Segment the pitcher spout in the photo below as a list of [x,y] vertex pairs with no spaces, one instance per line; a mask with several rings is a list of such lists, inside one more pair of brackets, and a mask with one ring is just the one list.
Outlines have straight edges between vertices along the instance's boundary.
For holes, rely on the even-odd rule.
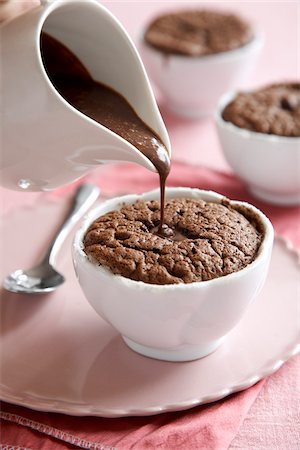
[[119,142],[116,145],[107,143],[107,144],[104,143],[86,146],[77,149],[67,160],[75,166],[86,167],[87,170],[100,164],[108,164],[122,162],[134,163],[144,167],[149,170],[155,172],[157,170],[151,161],[142,153],[137,149],[128,143]]

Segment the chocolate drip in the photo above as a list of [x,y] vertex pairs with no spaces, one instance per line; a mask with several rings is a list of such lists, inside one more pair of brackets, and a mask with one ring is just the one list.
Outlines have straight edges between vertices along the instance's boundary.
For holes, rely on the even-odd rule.
[[81,62],[71,51],[58,41],[47,34],[42,32],[41,39],[41,47],[44,66],[51,81],[59,93],[73,106],[87,116],[119,135],[133,145],[151,161],[159,174],[160,184],[161,214],[160,223],[158,234],[163,233],[165,194],[165,183],[170,170],[170,159],[167,149],[160,139],[138,116],[125,98],[112,89],[94,80]]
[[188,239],[185,235],[178,230],[174,228],[169,227],[166,223],[161,226],[157,226],[150,230],[151,233],[171,240],[174,241],[182,241]]

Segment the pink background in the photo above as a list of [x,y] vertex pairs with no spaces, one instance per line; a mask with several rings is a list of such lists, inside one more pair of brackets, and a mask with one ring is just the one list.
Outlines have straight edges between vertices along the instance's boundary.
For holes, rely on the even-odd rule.
[[[265,44],[257,67],[247,87],[256,87],[271,82],[300,78],[300,3],[296,1],[242,1],[221,1],[217,2],[205,1],[186,2],[182,1],[153,1],[117,2],[111,1],[101,2],[121,21],[137,46],[143,29],[151,19],[159,13],[182,8],[204,7],[231,11],[239,14],[247,20],[256,28],[263,32],[265,39]],[[217,140],[212,119],[193,121],[184,121],[162,111],[163,116],[169,133],[172,145],[173,157],[177,159],[182,159],[192,163],[200,163],[218,169],[228,169]]]

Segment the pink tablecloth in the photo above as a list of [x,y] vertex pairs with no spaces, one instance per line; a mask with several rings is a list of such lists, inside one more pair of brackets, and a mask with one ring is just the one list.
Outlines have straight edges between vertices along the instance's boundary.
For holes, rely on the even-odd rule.
[[[300,438],[297,403],[299,403],[299,390],[295,380],[299,375],[299,357],[295,357],[276,374],[270,377],[262,394],[261,390],[265,383],[264,379],[251,388],[210,405],[201,406],[182,412],[174,412],[148,417],[109,419],[101,418],[80,418],[51,413],[31,411],[25,408],[4,403],[1,410],[2,424],[2,444],[36,448],[53,449],[66,448],[66,442],[81,448],[92,448],[115,447],[121,450],[130,449],[158,448],[165,449],[179,448],[190,449],[224,450],[228,448],[261,448],[296,449]],[[174,162],[168,185],[185,185],[215,190],[233,199],[247,200],[259,207],[271,218],[277,232],[291,239],[300,248],[299,220],[300,208],[296,207],[282,208],[264,204],[250,197],[246,190],[234,176],[195,166]],[[108,169],[100,174],[99,178],[93,175],[93,180],[98,181],[105,195],[112,195],[123,191],[134,192],[147,190],[157,187],[158,180],[157,175],[138,167],[128,166],[116,166]],[[252,414],[249,410],[259,394],[261,409]],[[64,196],[73,186],[56,192],[55,195]],[[281,429],[290,426],[289,441]],[[278,426],[279,413],[285,403],[285,414],[280,415],[281,424]],[[249,432],[240,428],[244,420]],[[259,418],[262,411],[264,421]],[[257,433],[263,431],[263,436]],[[288,441],[290,446],[285,447]]]

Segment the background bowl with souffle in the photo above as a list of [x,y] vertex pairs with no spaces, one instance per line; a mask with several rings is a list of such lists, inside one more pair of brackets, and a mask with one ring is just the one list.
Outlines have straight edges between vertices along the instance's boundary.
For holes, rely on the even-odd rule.
[[[222,94],[230,90],[238,88],[248,79],[255,65],[263,45],[263,36],[261,32],[256,31],[240,17],[232,14],[213,11],[202,10],[198,11],[179,11],[169,15],[177,21],[177,15],[184,14],[184,20],[175,24],[175,35],[180,27],[184,33],[189,33],[189,41],[185,43],[181,34],[175,39],[175,49],[168,49],[169,41],[161,49],[156,43],[157,37],[154,33],[154,45],[148,43],[148,33],[153,22],[144,30],[140,43],[140,52],[148,74],[161,93],[163,103],[165,108],[180,116],[191,118],[199,118],[211,115],[215,112],[218,101]],[[233,30],[231,35],[230,27],[238,27],[241,20],[242,27],[247,27],[243,37],[243,41],[239,42],[242,36],[237,36],[237,30]],[[197,14],[200,16],[200,26],[197,22]],[[212,23],[213,29],[210,34],[210,22]],[[229,41],[224,45],[225,35]],[[204,14],[204,25],[203,18],[201,14]],[[166,28],[168,33],[168,22]]]
[[[73,258],[75,270],[82,289],[88,301],[98,314],[119,332],[128,346],[140,354],[158,359],[173,361],[185,361],[197,359],[205,356],[217,349],[223,339],[239,321],[262,288],[267,274],[273,243],[273,227],[264,214],[252,206],[241,202],[229,202],[232,204],[244,208],[256,217],[263,229],[263,238],[254,260],[243,269],[225,276],[201,282],[160,285],[137,281],[118,275],[91,260],[84,251],[84,237],[88,228],[94,220],[110,211],[118,210],[125,204],[132,204],[137,200],[159,200],[159,189],[140,195],[131,195],[115,198],[101,204],[89,213],[75,237],[73,245]],[[225,197],[213,192],[187,188],[168,188],[166,192],[167,199],[178,198],[201,199],[207,202],[221,203]]]
[[[215,118],[216,125],[220,143],[225,157],[228,163],[236,174],[245,184],[249,190],[255,197],[268,203],[286,206],[300,204],[300,136],[285,136],[273,134],[268,131],[264,133],[255,131],[238,126],[231,122],[224,119],[223,115],[226,108],[229,105],[237,98],[238,93],[231,92],[226,94],[221,98]],[[282,100],[283,108],[287,108],[286,102]],[[299,120],[300,118],[300,102],[299,104]],[[299,92],[300,97],[300,85],[298,82]],[[278,122],[279,117],[275,118]],[[276,109],[274,113],[276,116]]]

